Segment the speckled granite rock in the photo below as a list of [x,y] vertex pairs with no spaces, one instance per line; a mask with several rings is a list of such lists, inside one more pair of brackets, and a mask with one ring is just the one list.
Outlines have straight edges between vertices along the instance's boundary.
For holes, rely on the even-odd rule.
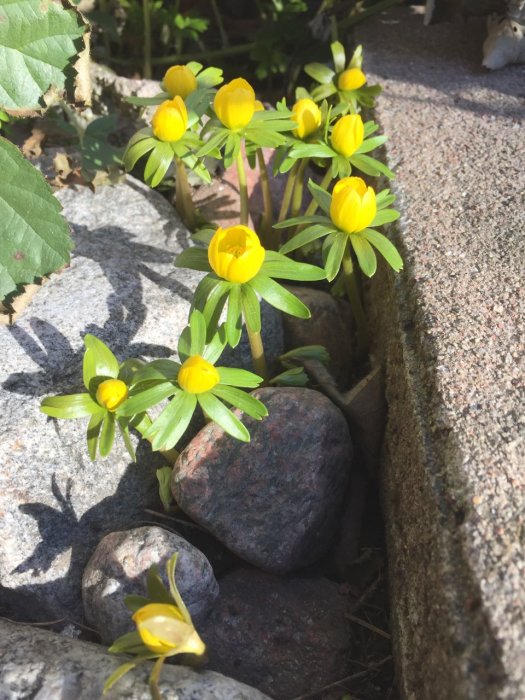
[[325,579],[280,578],[250,570],[239,570],[220,580],[221,595],[212,612],[198,630],[208,646],[210,667],[256,687],[277,700],[289,700],[305,693],[310,693],[349,674],[349,661],[351,657],[351,632],[349,623],[345,618],[347,603],[345,597],[340,594],[338,585]]
[[423,27],[422,17],[404,10],[391,11],[360,29],[369,81],[383,84],[376,115],[388,139],[388,161],[398,175],[393,187],[400,198],[401,222],[392,232],[405,257],[406,271],[398,276],[383,273],[372,282],[370,304],[376,331],[376,353],[386,358],[389,411],[383,486],[389,545],[393,628],[401,695],[424,700],[467,698],[516,700],[525,697],[525,429],[523,408],[525,404],[525,298],[523,280],[525,265],[525,211],[524,66],[513,66],[493,75],[479,68],[485,25],[481,20]]
[[[73,641],[54,633],[31,627],[0,621],[0,699],[5,700],[25,700],[32,698],[47,700],[100,700],[104,683],[120,664],[130,658],[108,654],[101,646],[85,642]],[[164,700],[270,700],[255,689],[211,671],[198,671],[182,666],[164,665],[159,686]],[[104,698],[111,700],[152,700],[147,684],[152,663],[145,663],[122,678]]]
[[119,438],[109,459],[90,463],[85,444],[85,421],[52,421],[38,411],[41,399],[48,394],[82,392],[81,367],[84,334],[93,333],[106,342],[121,360],[128,356],[169,357],[187,320],[192,294],[202,274],[173,267],[173,256],[189,244],[189,235],[164,197],[131,178],[126,183],[114,187],[65,189],[57,193],[74,233],[75,249],[71,266],[54,276],[39,290],[13,327],[0,326],[0,495],[0,614],[28,619],[50,619],[64,616],[79,620],[82,615],[80,587],[83,568],[97,543],[105,533],[132,526],[142,519],[143,508],[153,504],[157,488],[154,469],[161,461],[144,447],[139,448],[137,464],[132,464]]
[[146,595],[146,579],[148,570],[153,564],[157,565],[166,585],[165,566],[172,555],[177,552],[176,581],[178,588],[195,624],[208,613],[219,593],[219,588],[209,561],[201,552],[177,534],[159,527],[146,526],[125,531],[111,533],[105,536],[97,546],[85,569],[82,584],[84,608],[87,622],[99,632],[103,642],[110,643],[123,634],[135,629],[130,612],[124,602],[125,595]]
[[245,418],[251,436],[251,443],[243,443],[227,436],[216,424],[210,423],[196,436],[181,454],[173,470],[172,489],[176,501],[187,514],[213,534],[236,554],[252,564],[273,572],[287,572],[312,563],[324,553],[332,542],[337,528],[351,461],[352,450],[347,425],[341,411],[323,395],[310,389],[294,388],[264,388],[253,392],[268,408],[269,416],[260,422]]

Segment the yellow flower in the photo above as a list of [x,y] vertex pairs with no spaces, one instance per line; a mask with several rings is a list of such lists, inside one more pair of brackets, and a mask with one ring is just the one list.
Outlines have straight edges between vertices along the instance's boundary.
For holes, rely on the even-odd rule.
[[186,132],[188,121],[188,117],[186,107],[183,100],[180,96],[176,96],[173,100],[167,100],[160,104],[153,116],[152,121],[152,128],[154,136],[162,141],[169,142],[175,142],[181,139]]
[[293,106],[291,119],[297,122],[298,126],[292,133],[300,139],[303,139],[318,129],[321,124],[322,118],[320,109],[314,101],[308,98],[304,98],[297,101]]
[[99,404],[111,412],[115,411],[128,397],[128,387],[122,380],[116,379],[109,379],[102,382],[98,387],[96,394],[96,399]]
[[212,364],[205,360],[199,355],[195,355],[188,358],[182,365],[178,374],[177,380],[181,388],[188,393],[197,394],[203,393],[212,390],[220,381],[220,377],[218,371]]
[[260,100],[255,100],[255,111],[265,111],[265,108],[263,104]]
[[257,234],[251,229],[243,225],[237,225],[224,229],[219,227],[210,241],[208,252],[208,260],[214,272],[220,277],[230,282],[241,284],[247,282],[257,275],[265,259],[265,250],[261,245]]
[[137,626],[137,630],[145,646],[155,654],[164,655],[172,655],[178,653],[190,653],[201,655],[205,652],[205,646],[192,624],[187,623],[182,614],[175,605],[156,603],[150,603],[136,611],[132,617]]
[[344,116],[337,121],[333,129],[331,137],[331,142],[334,149],[342,155],[348,158],[359,148],[363,141],[364,137],[364,125],[361,116],[356,114],[353,114]]
[[355,90],[363,86],[366,82],[366,77],[362,70],[358,68],[349,68],[341,73],[338,78],[338,88],[341,90]]
[[376,196],[374,190],[366,185],[363,179],[356,177],[347,177],[338,181],[333,188],[330,210],[330,216],[334,224],[341,230],[349,234],[360,232],[370,226],[376,214]]
[[251,85],[244,78],[237,78],[222,86],[216,93],[213,104],[215,112],[223,125],[232,130],[237,130],[246,126],[252,119],[256,106],[255,93]]
[[196,77],[190,69],[184,65],[174,65],[167,70],[162,81],[163,86],[172,98],[179,95],[183,100],[191,93],[196,90],[198,86]]

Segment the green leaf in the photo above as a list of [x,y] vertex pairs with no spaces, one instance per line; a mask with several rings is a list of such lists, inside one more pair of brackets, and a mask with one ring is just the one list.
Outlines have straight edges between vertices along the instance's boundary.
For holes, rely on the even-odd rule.
[[91,461],[95,461],[98,447],[98,441],[103,420],[106,412],[102,409],[101,411],[92,415],[89,422],[87,432],[87,441],[88,451]]
[[215,332],[223,308],[229,293],[233,286],[232,283],[225,281],[219,281],[209,294],[203,309],[202,312],[204,316],[208,330],[208,338],[211,333]]
[[157,186],[163,179],[173,161],[174,155],[170,143],[164,142],[157,142],[146,163],[144,173],[144,177],[147,183],[153,188]]
[[196,309],[191,312],[189,322],[191,340],[190,341],[190,355],[202,355],[205,346],[207,329],[205,320],[203,314]]
[[174,553],[165,566],[169,584],[169,590],[172,597],[183,616],[185,621],[190,625],[192,625],[191,617],[179,591],[176,583],[175,574],[176,566],[178,558],[178,553]]
[[198,81],[199,86],[208,87],[213,87],[223,82],[223,70],[219,68],[213,67],[208,67],[198,74],[197,83]]
[[283,364],[300,362],[301,363],[307,360],[315,360],[320,362],[325,365],[328,365],[330,361],[330,356],[326,348],[321,345],[308,345],[295,348],[280,356],[279,359]]
[[376,271],[377,267],[377,260],[373,249],[369,242],[360,234],[354,234],[350,236],[350,241],[357,258],[360,267],[363,273],[368,277],[372,277]]
[[320,63],[314,62],[304,66],[304,70],[306,74],[318,82],[322,84],[327,84],[331,82],[335,75],[334,71],[327,66]]
[[117,415],[117,424],[124,443],[127,451],[131,458],[135,463],[136,459],[136,454],[132,443],[130,438],[129,431],[129,425],[128,427],[129,419],[124,417]]
[[225,129],[220,129],[200,148],[196,155],[199,159],[210,153],[215,149],[219,149],[223,146],[227,139],[229,134],[229,131]]
[[328,192],[311,180],[309,180],[308,184],[308,188],[314,199],[319,205],[324,212],[329,215],[332,197]]
[[240,340],[242,331],[242,300],[241,285],[232,285],[228,298],[228,304],[225,328],[228,344],[233,348],[237,346]]
[[130,146],[129,144],[123,156],[123,162],[125,170],[129,172],[133,169],[140,158],[155,148],[157,141],[152,137],[147,137]]
[[306,228],[299,233],[282,246],[279,251],[282,255],[302,247],[322,237],[333,233],[336,229],[323,224],[316,224]]
[[165,92],[161,92],[156,95],[152,97],[144,97],[132,96],[126,97],[124,101],[130,104],[138,106],[150,106],[159,105],[163,102],[171,99],[169,94]]
[[364,237],[367,241],[373,245],[386,260],[391,267],[398,273],[403,267],[403,261],[395,246],[382,234],[372,229],[366,229],[359,234]]
[[271,305],[280,310],[297,317],[306,319],[311,317],[309,309],[294,295],[272,279],[263,275],[259,274],[254,278],[248,284],[266,300]]
[[374,219],[370,225],[376,227],[374,226],[378,226],[395,221],[400,217],[400,213],[393,209],[385,209],[378,211]]
[[89,391],[91,388],[91,383],[93,379],[98,377],[117,378],[119,374],[120,368],[118,361],[113,353],[102,341],[92,334],[87,334],[84,337],[84,342],[86,349],[83,361],[83,378],[84,384]]
[[134,373],[132,396],[140,390],[135,388],[138,384],[145,382],[152,383],[163,383],[166,381],[176,381],[180,367],[180,363],[174,361],[169,359],[159,359],[146,363],[142,363],[138,370]]
[[250,436],[248,430],[234,414],[216,397],[209,392],[198,395],[197,399],[203,411],[227,433],[232,436],[241,441],[246,442],[250,442]]
[[309,379],[303,367],[296,367],[289,369],[284,372],[277,375],[270,380],[270,385],[281,386],[294,386],[303,387],[307,386]]
[[363,60],[363,49],[362,45],[358,45],[355,50],[352,56],[349,64],[349,68],[362,68]]
[[327,216],[323,215],[312,215],[310,216],[301,216],[293,217],[277,223],[273,225],[273,228],[280,229],[298,225],[311,224],[315,223],[331,225],[331,220]]
[[38,110],[45,106],[44,95],[49,91],[61,91],[65,88],[67,80],[73,78],[74,73],[71,69],[80,50],[84,49],[84,43],[81,38],[87,28],[80,14],[74,8],[67,8],[60,2],[43,2],[39,0],[10,0],[0,3],[0,64],[2,68],[2,79],[0,85],[0,108],[7,110]]
[[249,285],[242,285],[242,304],[244,321],[248,329],[252,332],[259,333],[261,329],[261,316],[259,299],[254,291]]
[[224,349],[227,342],[225,329],[223,324],[213,336],[212,338],[205,348],[202,357],[213,365],[218,360]]
[[312,98],[315,102],[319,102],[337,93],[337,87],[332,83],[321,85],[312,90]]
[[192,247],[184,250],[178,255],[174,262],[175,267],[191,269],[206,272],[210,272],[211,270],[208,260],[207,250],[196,247]]
[[378,210],[383,209],[391,205],[396,199],[396,195],[391,193],[390,189],[386,189],[379,192],[376,196],[376,205]]
[[247,370],[237,368],[221,367],[216,368],[219,373],[221,384],[238,387],[253,388],[257,388],[263,380],[261,377]]
[[379,128],[379,125],[371,120],[370,120],[364,123],[364,138],[367,139],[371,134],[376,132]]
[[[128,672],[133,669],[144,660],[144,658],[127,662],[119,666],[110,676],[106,681],[103,688],[103,693],[105,694],[112,688],[114,684],[124,676]],[[113,646],[108,650],[113,652]]]
[[40,410],[47,415],[55,418],[66,419],[75,419],[98,413],[105,410],[99,404],[94,401],[88,393],[82,393],[63,396],[57,396],[44,399],[41,403]]
[[295,158],[330,158],[334,157],[335,153],[329,146],[323,143],[309,144],[306,143],[302,144],[296,144],[293,145],[290,151],[290,157]]
[[170,381],[151,386],[145,385],[147,388],[141,389],[142,384],[138,384],[132,391],[132,395],[127,400],[119,409],[119,415],[132,417],[144,412],[174,394],[178,391],[177,387]]
[[106,411],[102,424],[99,442],[99,451],[101,457],[106,457],[110,452],[114,443],[115,431],[115,414]]
[[184,433],[192,417],[197,401],[196,396],[180,390],[143,435],[148,439],[152,439],[152,448],[155,450],[167,450],[174,447]]
[[173,498],[171,491],[171,477],[173,469],[169,466],[165,466],[156,470],[156,474],[159,485],[159,495],[165,511],[168,512],[170,508]]
[[[70,259],[69,253],[73,246],[68,224],[60,213],[61,206],[39,171],[25,159],[17,148],[5,139],[0,137],[0,221],[0,301],[16,289],[17,285],[30,283],[63,267]],[[0,33],[5,24],[0,23]]]
[[152,602],[159,603],[165,603],[173,605],[173,601],[160,576],[158,566],[155,564],[149,568],[146,581],[147,587],[147,596]]
[[385,165],[381,162],[364,154],[354,154],[349,159],[351,164],[366,174],[376,177],[382,174],[391,180],[395,177],[393,172]]
[[331,43],[330,47],[333,58],[335,70],[338,73],[344,71],[346,62],[345,50],[343,45],[338,41],[334,41],[336,42]]
[[260,272],[265,276],[297,281],[315,281],[325,279],[326,275],[324,270],[314,265],[294,261],[279,253],[268,250],[265,256],[265,261],[262,266]]
[[[131,612],[135,612],[146,605],[150,603],[149,599],[144,596],[133,594],[125,596],[124,601],[125,605]],[[138,638],[140,641],[140,636],[137,631]]]
[[346,233],[339,232],[333,236],[333,239],[331,243],[327,243],[328,251],[326,258],[325,265],[326,275],[328,280],[331,281],[336,277],[340,269],[344,252],[348,243],[348,237]]
[[358,154],[366,153],[382,145],[387,141],[387,137],[383,135],[364,140],[362,145],[354,152]]
[[144,361],[136,358],[129,358],[121,364],[119,371],[118,378],[125,382],[129,388],[135,383],[139,371],[145,366]]
[[234,406],[253,418],[259,420],[268,415],[267,409],[262,402],[249,394],[236,388],[229,386],[222,386],[218,385],[211,391],[214,395]]

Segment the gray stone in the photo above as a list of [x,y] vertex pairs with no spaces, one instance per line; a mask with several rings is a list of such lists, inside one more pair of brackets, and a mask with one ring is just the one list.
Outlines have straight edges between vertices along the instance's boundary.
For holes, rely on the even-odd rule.
[[[31,627],[0,621],[0,700],[25,700],[32,698],[47,700],[100,700],[104,683],[117,667],[130,658],[108,654],[103,647],[86,642],[72,641],[54,633]],[[270,700],[255,689],[211,671],[198,671],[182,666],[164,665],[159,686],[163,700]],[[111,700],[152,700],[147,684],[153,663],[147,662],[130,672],[118,681],[104,698]]]
[[251,443],[243,443],[227,435],[213,422],[202,429],[181,454],[173,469],[172,490],[176,501],[184,511],[243,559],[268,571],[287,572],[312,563],[325,553],[336,533],[351,462],[352,450],[347,424],[340,410],[325,396],[309,389],[295,388],[263,388],[252,393],[268,407],[269,416],[260,422],[243,417],[251,436]]
[[85,570],[82,583],[84,609],[87,622],[98,631],[103,642],[111,643],[118,637],[135,629],[131,614],[123,601],[126,595],[146,595],[146,584],[147,572],[153,564],[157,565],[166,585],[168,585],[165,569],[167,561],[177,552],[176,581],[180,593],[196,625],[208,613],[220,591],[209,561],[202,553],[177,534],[159,527],[145,526],[126,531],[110,533],[101,540],[90,559]]
[[370,82],[384,85],[375,113],[388,140],[388,160],[398,176],[394,183],[403,214],[399,225],[390,230],[405,259],[405,271],[396,277],[384,270],[372,281],[369,305],[376,333],[375,351],[386,360],[389,413],[382,487],[388,535],[393,634],[401,696],[428,700],[467,698],[516,700],[525,697],[525,507],[524,360],[525,356],[524,231],[525,154],[523,92],[524,66],[510,66],[497,75],[478,68],[484,32],[483,21],[423,27],[421,17],[400,9],[381,16],[360,30],[365,49],[365,68]]
[[250,570],[239,570],[221,579],[221,593],[218,603],[199,631],[208,648],[210,668],[254,686],[278,700],[288,700],[314,691],[349,675],[349,662],[351,658],[351,625],[345,617],[347,598],[340,593],[337,584],[322,578],[280,578]]
[[78,620],[82,615],[80,589],[82,572],[93,549],[105,533],[138,525],[144,508],[155,503],[156,486],[155,469],[163,461],[141,444],[136,465],[132,463],[119,438],[109,459],[90,463],[85,443],[86,421],[54,421],[38,411],[42,397],[83,391],[81,367],[84,335],[91,332],[108,344],[120,360],[129,357],[170,357],[187,322],[192,295],[203,273],[173,267],[173,257],[190,244],[190,236],[165,198],[131,177],[126,183],[93,191],[86,187],[66,188],[57,193],[73,231],[75,249],[70,266],[50,277],[12,327],[0,326],[0,436],[0,544],[1,609],[5,615],[31,619],[47,619],[65,616]]

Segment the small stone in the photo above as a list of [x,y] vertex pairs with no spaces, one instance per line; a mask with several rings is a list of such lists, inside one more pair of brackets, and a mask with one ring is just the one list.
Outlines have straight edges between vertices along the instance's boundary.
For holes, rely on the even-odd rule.
[[314,691],[349,674],[351,633],[350,626],[345,618],[346,601],[337,584],[322,578],[316,579],[295,578],[284,579],[250,570],[240,570],[227,575],[220,583],[221,593],[216,606],[199,630],[208,650],[210,668],[256,687],[276,700],[287,700]]
[[103,642],[111,643],[120,636],[135,629],[130,610],[125,606],[124,599],[127,595],[146,595],[146,579],[149,568],[156,563],[166,586],[168,582],[165,573],[166,563],[174,553],[178,553],[175,576],[178,589],[195,623],[209,612],[220,591],[209,561],[202,553],[177,534],[158,527],[145,526],[126,531],[110,533],[103,538],[95,550],[85,570],[82,583],[85,618],[100,634]]
[[263,388],[252,393],[267,406],[270,415],[260,422],[243,417],[251,435],[251,443],[243,443],[225,434],[213,421],[203,428],[181,454],[174,468],[172,480],[172,491],[179,506],[198,523],[208,530],[231,550],[246,561],[268,571],[285,573],[312,563],[322,556],[332,543],[339,524],[341,508],[351,463],[352,449],[347,424],[340,410],[325,396],[313,390],[300,388]]
[[337,299],[327,292],[310,287],[298,287],[287,285],[288,289],[302,300],[311,311],[311,319],[304,320],[288,315],[283,315],[283,320],[285,343],[286,349],[292,349],[300,346],[318,344],[323,345],[328,350],[331,360],[329,368],[337,382],[342,388],[347,387],[350,381],[352,368],[351,363],[352,331],[353,319],[350,305],[346,300]]

